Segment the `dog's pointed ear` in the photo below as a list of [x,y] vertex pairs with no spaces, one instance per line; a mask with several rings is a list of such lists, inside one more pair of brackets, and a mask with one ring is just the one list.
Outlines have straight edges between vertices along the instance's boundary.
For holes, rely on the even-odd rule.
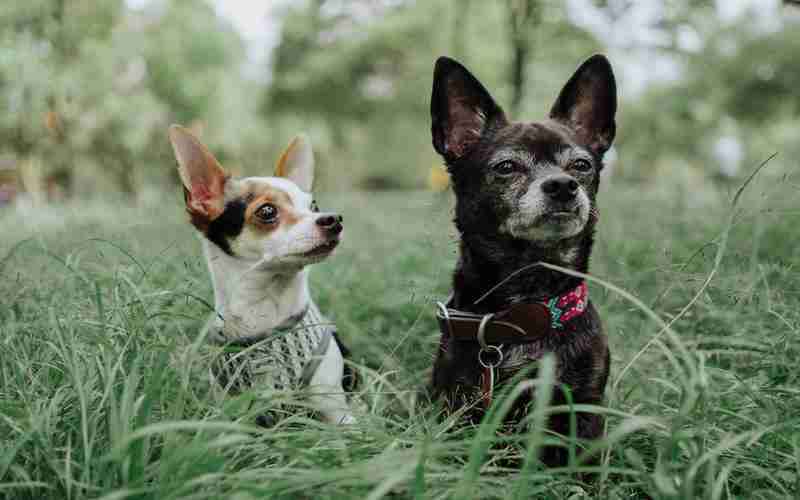
[[313,184],[314,174],[314,155],[310,140],[306,134],[299,134],[292,140],[280,156],[275,169],[275,176],[287,178],[295,183],[304,191],[311,192]]
[[602,156],[610,147],[614,139],[616,130],[615,117],[617,106],[617,94],[616,83],[611,64],[605,56],[597,54],[591,57],[582,64],[563,88],[550,113],[550,117],[565,124],[575,131],[579,141],[591,149],[594,153]]
[[448,161],[456,160],[464,156],[489,128],[507,123],[504,113],[481,83],[463,66],[454,60],[446,57],[440,57],[435,63],[432,95],[431,100],[432,140],[435,150]]
[[184,187],[185,198],[187,209],[192,216],[192,220],[197,224],[207,223],[218,217],[224,210],[224,189],[227,175],[222,167],[216,159],[200,141],[186,129],[178,125],[172,125],[169,129],[169,137],[178,165],[179,174]]

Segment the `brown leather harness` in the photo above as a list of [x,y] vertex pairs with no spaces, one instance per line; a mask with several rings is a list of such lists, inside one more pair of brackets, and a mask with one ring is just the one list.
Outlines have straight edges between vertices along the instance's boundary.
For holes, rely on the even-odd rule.
[[481,396],[484,406],[488,408],[492,401],[497,369],[502,366],[504,359],[504,349],[506,345],[515,346],[534,343],[552,334],[562,334],[566,332],[565,324],[584,313],[588,305],[588,290],[584,281],[575,288],[561,295],[541,302],[515,304],[499,312],[486,314],[477,314],[448,307],[441,303],[437,303],[437,319],[441,333],[459,342],[477,342],[480,346],[477,361],[482,370],[481,385]]

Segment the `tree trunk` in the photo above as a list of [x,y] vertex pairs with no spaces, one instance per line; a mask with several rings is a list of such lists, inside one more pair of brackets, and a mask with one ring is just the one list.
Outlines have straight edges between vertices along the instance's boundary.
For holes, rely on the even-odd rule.
[[527,63],[533,49],[532,37],[535,29],[541,22],[541,0],[508,0],[508,16],[512,58],[509,76],[512,88],[512,94],[510,110],[512,117],[518,115],[524,96],[527,83]]
[[454,13],[451,38],[451,53],[453,57],[460,60],[464,58],[466,52],[465,49],[464,37],[466,32],[466,25],[470,8],[471,0],[453,0],[453,11]]

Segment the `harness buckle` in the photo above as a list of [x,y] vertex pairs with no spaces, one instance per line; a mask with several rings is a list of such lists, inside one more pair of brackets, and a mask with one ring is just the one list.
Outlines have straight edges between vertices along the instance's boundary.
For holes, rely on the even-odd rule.
[[445,319],[447,326],[448,330],[448,334],[451,338],[453,336],[452,327],[450,323],[450,317],[448,309],[442,302],[436,301],[436,305],[441,315]]
[[478,353],[478,361],[483,369],[481,384],[481,397],[484,407],[488,409],[492,402],[496,377],[495,369],[502,364],[504,357],[501,346],[489,345],[485,347],[482,347]]
[[486,327],[495,314],[491,313],[483,316],[480,322],[477,334],[477,339],[481,347],[478,353],[478,362],[483,368],[483,374],[481,386],[482,398],[484,406],[487,409],[492,403],[495,381],[495,370],[503,361],[504,357],[501,346],[491,345],[486,343],[485,334]]
[[499,346],[490,345],[480,350],[478,354],[478,361],[481,366],[486,369],[493,369],[498,367],[502,363],[504,356],[501,347]]

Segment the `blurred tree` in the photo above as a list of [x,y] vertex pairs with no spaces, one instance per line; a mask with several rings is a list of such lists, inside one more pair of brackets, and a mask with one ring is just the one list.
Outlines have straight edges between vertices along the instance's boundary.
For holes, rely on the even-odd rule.
[[509,110],[514,117],[518,114],[527,84],[526,73],[532,50],[532,38],[541,21],[542,8],[539,0],[508,0],[508,19],[510,40],[512,56],[510,71],[510,80],[512,87],[512,96]]
[[471,6],[472,0],[452,0],[452,8],[454,9],[453,24],[451,28],[452,35],[450,44],[453,57],[457,59],[465,57],[465,42],[464,37],[466,32],[463,28],[468,21],[471,10]]
[[637,165],[678,158],[700,170],[715,175],[720,171],[731,171],[714,153],[714,146],[721,138],[736,137],[748,153],[746,159],[754,163],[776,151],[800,151],[797,144],[758,140],[766,130],[795,122],[800,114],[800,99],[797,95],[797,83],[800,79],[800,34],[790,20],[784,20],[785,26],[771,29],[757,29],[748,15],[729,25],[708,21],[709,4],[688,2],[683,11],[664,25],[672,33],[686,28],[688,22],[702,30],[700,50],[682,50],[677,43],[664,48],[683,62],[684,76],[680,81],[652,88],[640,99],[623,107],[620,136],[625,139],[621,161],[632,164],[636,172],[645,173],[651,169],[638,169]]
[[264,112],[311,112],[337,121],[360,120],[386,105],[395,109],[405,107],[410,99],[396,100],[396,92],[402,92],[403,88],[395,86],[397,79],[420,52],[427,52],[426,45],[434,38],[427,30],[426,17],[433,13],[430,8],[420,7],[412,9],[400,1],[396,7],[369,1],[354,1],[327,9],[326,6],[336,3],[317,0],[302,8],[288,10],[285,17],[281,42],[275,53],[272,70],[273,78],[264,107]]
[[[40,176],[61,182],[69,191],[86,193],[112,188],[136,195],[145,176],[154,184],[174,177],[165,132],[170,121],[206,123],[210,141],[225,153],[238,149],[240,138],[230,144],[231,136],[252,136],[258,127],[256,110],[226,95],[256,94],[238,74],[244,59],[244,45],[233,28],[222,21],[208,3],[186,0],[152,1],[143,11],[130,11],[123,0],[31,0],[24,2],[4,2],[0,8],[0,38],[3,47],[0,62],[0,100],[8,111],[0,115],[0,148],[22,160],[35,157],[44,166]],[[226,112],[237,113],[236,123],[250,130],[246,133],[220,133],[221,128],[231,129]]]
[[245,61],[245,48],[243,42],[234,28],[219,18],[210,4],[193,0],[171,0],[164,5],[158,14],[144,29],[146,43],[143,52],[149,74],[147,84],[156,96],[168,105],[175,119],[184,123],[203,118],[208,112],[216,94],[217,86],[222,76],[229,71],[238,71]]
[[[150,0],[135,10],[123,0],[28,0],[0,2],[0,152],[9,154],[77,191],[94,192],[111,187],[135,194],[144,183],[159,184],[176,181],[164,130],[172,120],[194,126],[229,168],[263,173],[282,145],[301,128],[311,131],[320,162],[319,179],[330,187],[417,187],[425,184],[430,167],[440,162],[431,149],[428,122],[431,73],[436,56],[453,55],[470,68],[515,119],[543,117],[561,86],[582,59],[603,46],[591,35],[572,24],[568,3],[525,0],[480,3],[473,0],[313,0],[283,3],[281,40],[271,59],[271,72],[262,80],[242,78],[242,67],[248,63],[244,44],[236,31],[216,13],[211,0]],[[681,160],[717,170],[711,157],[720,138],[747,138],[747,159],[763,156],[765,148],[800,150],[800,145],[783,139],[800,110],[794,87],[800,76],[796,54],[800,49],[800,33],[789,17],[760,31],[752,14],[731,25],[720,22],[716,3],[702,0],[661,0],[651,3],[657,14],[647,33],[650,44],[639,53],[635,36],[619,37],[631,45],[617,46],[621,85],[627,65],[638,59],[656,67],[663,60],[680,68],[680,80],[652,87],[641,96],[626,95],[620,109],[620,172],[626,165]],[[592,0],[615,34],[626,28],[632,11],[643,3],[624,0]],[[646,175],[651,169],[631,168],[628,174]]]
[[[360,187],[410,187],[424,184],[430,166],[438,161],[430,146],[429,123],[429,99],[433,63],[439,55],[454,54],[481,78],[494,95],[515,115],[535,116],[548,108],[568,73],[599,44],[588,34],[568,23],[563,5],[535,0],[496,2],[471,2],[435,0],[429,2],[356,0],[348,2],[320,0],[288,8],[283,14],[283,35],[274,55],[271,86],[266,90],[261,110],[268,122],[282,115],[303,116],[305,122],[319,124],[316,142],[328,148],[327,152],[345,162]],[[531,64],[547,68],[527,76]],[[533,55],[532,46],[543,48]]]
[[79,1],[53,0],[34,0],[23,2],[5,2],[0,9],[0,33],[7,56],[0,60],[0,93],[8,111],[0,116],[0,138],[7,149],[24,159],[38,149],[58,149],[59,153],[51,158],[50,173],[68,185],[71,180],[75,149],[69,139],[76,118],[65,111],[75,96],[70,90],[80,90],[80,88],[63,89],[64,78],[80,61],[82,45],[93,38],[108,36],[115,20],[120,14],[123,4],[122,0]]
[[[430,19],[447,15],[444,2],[419,3],[413,7],[407,2],[382,3],[365,0],[343,3],[318,0],[300,8],[291,8],[284,15],[282,40],[274,54],[272,71],[273,79],[263,102],[262,111],[269,122],[282,115],[301,116],[306,124],[316,122],[323,125],[328,141],[318,133],[315,139],[318,151],[326,147],[348,163],[350,174],[360,178],[360,186],[373,188],[412,185],[409,172],[421,172],[409,167],[419,156],[421,135],[412,130],[412,120],[426,115],[429,78],[435,47],[446,46],[445,32],[430,30]],[[355,150],[368,151],[374,147],[375,157],[351,158]],[[380,155],[382,162],[374,161]],[[324,177],[326,169],[320,169]]]

